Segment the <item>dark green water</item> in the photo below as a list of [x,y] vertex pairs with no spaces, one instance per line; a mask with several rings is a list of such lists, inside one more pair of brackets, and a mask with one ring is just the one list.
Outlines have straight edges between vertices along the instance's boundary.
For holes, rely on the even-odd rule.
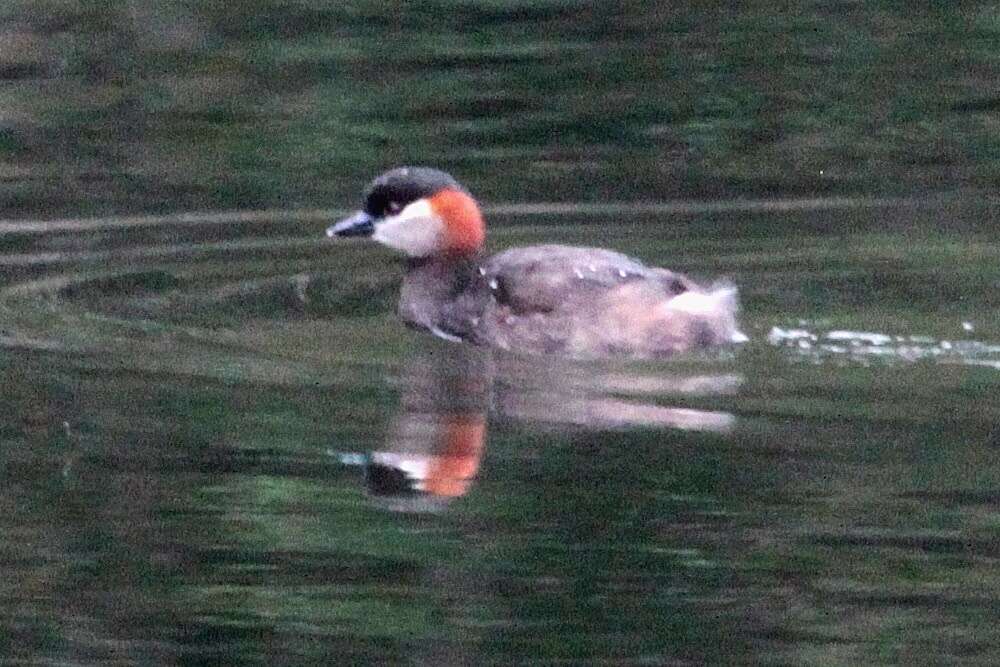
[[[994,2],[801,2],[681,3],[484,0],[397,3],[186,0],[8,0],[0,5],[0,664],[713,664],[997,664],[1000,660],[1000,463],[1000,245],[997,240],[999,17]],[[354,206],[365,179],[403,162],[450,169],[485,202],[511,202],[490,214],[492,248],[545,241],[602,245],[703,278],[725,276],[740,287],[747,345],[716,355],[652,363],[574,362],[489,354],[406,331],[392,314],[401,265],[385,251],[324,240],[325,215],[285,213],[87,221],[81,215]],[[714,207],[600,205],[680,199],[722,201]],[[829,200],[786,206],[781,196],[889,197],[906,199]],[[724,205],[732,197],[762,197],[763,206]],[[565,209],[519,204],[572,201]]]
[[[400,266],[382,249],[326,241],[323,217],[72,222],[4,229],[0,267],[0,655],[13,664],[412,662],[427,664],[551,663],[990,664],[1000,660],[1000,512],[1000,289],[995,203],[941,199],[855,208],[620,214],[613,226],[588,213],[493,215],[492,248],[544,240],[605,245],[699,276],[729,276],[741,289],[748,345],[725,353],[653,363],[573,362],[490,354],[404,330],[392,314]],[[407,469],[420,490],[407,493],[394,467]]]
[[6,0],[0,6],[0,210],[3,218],[118,214],[124,212],[342,206],[371,175],[400,164],[429,164],[456,173],[486,201],[588,201],[834,194],[920,194],[965,188],[994,191],[1000,181],[996,82],[1000,77],[1000,15],[993,0],[930,2],[815,0],[665,2],[562,0],[484,0],[388,2],[365,0],[127,0]]

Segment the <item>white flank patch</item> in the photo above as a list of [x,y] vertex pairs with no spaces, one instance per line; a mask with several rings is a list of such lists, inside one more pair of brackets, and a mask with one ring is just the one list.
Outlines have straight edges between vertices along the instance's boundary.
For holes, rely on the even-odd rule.
[[710,322],[721,334],[723,338],[733,343],[744,343],[750,339],[737,328],[736,313],[738,309],[737,290],[730,286],[716,288],[710,292],[688,291],[672,298],[662,306],[670,313],[681,313]]
[[463,342],[463,338],[448,333],[435,326],[431,326],[429,329],[432,334],[442,339],[452,342]]
[[673,311],[686,313],[692,315],[708,316],[731,315],[735,313],[737,291],[733,288],[728,287],[717,289],[711,292],[688,291],[672,298],[665,304],[666,308]]
[[420,199],[411,203],[395,216],[388,216],[376,224],[372,239],[412,257],[424,257],[439,251],[444,245],[445,230],[443,221],[435,213],[426,199]]

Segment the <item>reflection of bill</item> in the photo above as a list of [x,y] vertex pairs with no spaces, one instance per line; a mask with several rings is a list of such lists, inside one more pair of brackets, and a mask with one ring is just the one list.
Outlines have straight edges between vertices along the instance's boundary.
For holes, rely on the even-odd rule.
[[656,368],[576,362],[571,360],[501,355],[471,346],[435,342],[411,359],[401,377],[401,408],[392,423],[384,446],[357,461],[365,465],[367,490],[377,504],[396,511],[414,512],[439,510],[469,491],[479,470],[485,447],[488,415],[491,411],[516,420],[559,427],[594,429],[653,427],[728,433],[736,419],[728,412],[658,405],[659,399],[668,396],[714,396],[736,392],[742,380],[738,375],[664,374],[662,366]]

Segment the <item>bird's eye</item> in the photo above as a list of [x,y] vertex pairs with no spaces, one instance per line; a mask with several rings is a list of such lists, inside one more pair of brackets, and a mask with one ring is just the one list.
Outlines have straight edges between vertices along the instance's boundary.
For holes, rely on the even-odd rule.
[[387,208],[388,213],[394,215],[398,214],[402,209],[401,205],[398,202],[392,201],[388,203]]

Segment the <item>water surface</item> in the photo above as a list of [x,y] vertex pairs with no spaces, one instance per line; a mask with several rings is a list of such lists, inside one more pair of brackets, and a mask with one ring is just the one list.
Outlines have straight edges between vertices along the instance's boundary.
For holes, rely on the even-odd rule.
[[0,258],[0,565],[0,655],[30,662],[257,662],[297,664],[311,660],[472,664],[534,660],[571,663],[991,663],[998,660],[1000,441],[1000,255],[991,203],[944,199],[906,204],[620,211],[609,226],[605,210],[509,210],[493,216],[492,247],[543,241],[601,244],[702,277],[726,276],[740,286],[749,343],[732,351],[652,362],[552,360],[493,354],[405,330],[392,313],[401,266],[380,248],[327,242],[324,215],[257,215],[51,223],[5,229]]

